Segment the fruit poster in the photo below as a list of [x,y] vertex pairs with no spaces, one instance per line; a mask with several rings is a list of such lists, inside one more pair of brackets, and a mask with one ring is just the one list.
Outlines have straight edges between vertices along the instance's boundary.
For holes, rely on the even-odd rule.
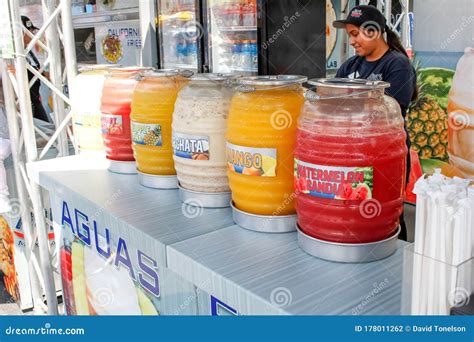
[[[54,204],[60,207],[60,219],[54,222],[60,223],[62,240],[60,252],[61,277],[67,315],[155,315],[159,313],[153,302],[159,299],[160,293],[156,263],[152,258],[142,251],[133,249],[130,242],[121,237],[113,239],[109,228],[102,226],[96,221],[89,220],[90,214],[76,207],[70,202],[62,200]],[[137,264],[131,261],[137,258]]]
[[194,298],[195,294],[193,285],[185,281],[164,266],[166,252],[165,246],[159,247],[155,241],[126,223],[119,220],[107,211],[74,194],[62,193],[61,196],[51,193],[55,234],[59,243],[60,269],[63,296],[67,315],[170,315],[179,313],[185,315],[196,314],[196,307],[192,305],[184,305],[190,298]]
[[[413,38],[414,64],[416,68],[418,85],[420,89],[418,100],[412,103],[407,114],[407,128],[412,147],[412,170],[408,190],[412,189],[415,181],[424,174],[430,174],[438,167],[445,176],[474,179],[474,44],[474,32],[472,28],[473,23],[472,0],[425,0],[413,2],[414,21],[413,26]],[[416,20],[429,11],[433,12],[429,20]],[[407,191],[408,200],[415,202],[415,196]],[[440,6],[444,11],[431,11],[434,6]],[[443,23],[442,25],[432,25],[436,22]]]
[[411,144],[411,171],[410,180],[407,191],[407,201],[415,202],[415,197],[411,191],[417,179],[424,174],[432,174],[435,168],[439,168],[445,176],[474,179],[474,48],[466,48],[457,65],[456,70],[432,67],[426,68],[418,68],[417,75],[420,94],[417,100],[412,104],[407,114],[407,129]]
[[4,284],[7,291],[14,300],[17,301],[19,300],[19,291],[18,280],[15,266],[14,255],[14,240],[13,233],[7,221],[4,217],[0,215],[0,275],[3,279]]

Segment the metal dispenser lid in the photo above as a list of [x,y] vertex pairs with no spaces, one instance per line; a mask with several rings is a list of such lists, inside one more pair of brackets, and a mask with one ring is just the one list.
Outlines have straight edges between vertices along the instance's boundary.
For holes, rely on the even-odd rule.
[[234,79],[239,77],[239,75],[232,74],[226,73],[228,74],[222,73],[197,73],[190,77],[191,81],[208,81],[212,82],[227,81],[231,79]]
[[298,75],[270,75],[266,76],[255,76],[243,77],[237,81],[238,83],[244,85],[269,86],[275,86],[290,85],[299,83],[303,83],[307,81],[307,77]]
[[191,71],[190,70],[178,69],[151,69],[151,70],[143,72],[140,76],[147,77],[166,77],[181,76],[189,78],[195,74]]
[[321,78],[317,79],[309,79],[308,84],[316,86],[321,86],[335,88],[339,88],[362,89],[367,90],[390,87],[390,84],[388,82],[380,81],[374,81],[362,79],[338,78]]

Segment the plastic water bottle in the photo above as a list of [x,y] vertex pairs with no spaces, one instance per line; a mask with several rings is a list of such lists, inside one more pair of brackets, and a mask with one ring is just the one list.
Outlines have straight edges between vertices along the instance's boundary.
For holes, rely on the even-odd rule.
[[252,48],[249,40],[244,40],[241,49],[239,66],[244,69],[251,69],[252,65]]

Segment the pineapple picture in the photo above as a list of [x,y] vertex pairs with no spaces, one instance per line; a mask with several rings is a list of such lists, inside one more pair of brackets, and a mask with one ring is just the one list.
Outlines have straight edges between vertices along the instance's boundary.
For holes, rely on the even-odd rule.
[[420,70],[420,66],[418,62],[416,67],[418,87],[420,92],[417,100],[411,104],[407,114],[407,129],[411,144],[411,148],[417,152],[422,159],[437,159],[443,161],[447,161],[449,157],[447,152],[448,138],[448,117],[446,109],[441,106],[448,104],[441,100],[443,92],[446,96],[452,81],[452,71],[445,69],[424,69]]
[[161,146],[161,126],[158,126],[146,134],[145,135],[143,140],[145,145],[154,146]]

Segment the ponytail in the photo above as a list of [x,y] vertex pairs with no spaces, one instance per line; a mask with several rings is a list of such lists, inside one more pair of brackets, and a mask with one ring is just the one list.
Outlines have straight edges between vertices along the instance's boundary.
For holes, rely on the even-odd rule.
[[[403,54],[408,58],[408,54],[404,47],[403,46],[397,34],[393,31],[392,31],[388,25],[385,26],[385,30],[387,37],[387,43],[390,49],[390,50],[394,50],[399,52]],[[418,98],[420,90],[418,84],[416,84],[414,91],[412,95],[411,101],[414,101]],[[417,76],[415,72],[415,77],[418,77]]]
[[407,57],[408,57],[408,55],[399,38],[397,34],[393,31],[392,31],[388,25],[385,26],[385,30],[387,37],[387,43],[390,49],[393,50],[397,51],[403,54]]

